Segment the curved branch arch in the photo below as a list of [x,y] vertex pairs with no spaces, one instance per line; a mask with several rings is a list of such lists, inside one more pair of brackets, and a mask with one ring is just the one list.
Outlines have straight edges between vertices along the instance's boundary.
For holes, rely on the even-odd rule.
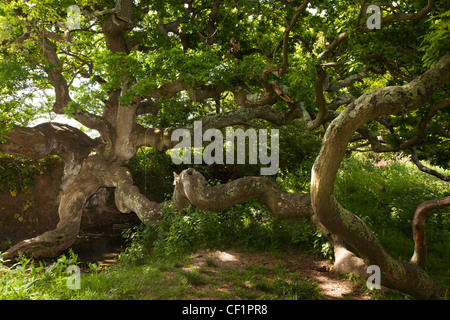
[[380,242],[361,220],[355,215],[344,208],[338,203],[333,194],[336,175],[347,148],[348,143],[353,133],[366,123],[384,114],[393,114],[410,111],[424,105],[441,86],[450,80],[450,54],[446,54],[436,65],[407,85],[399,87],[388,87],[372,91],[363,95],[350,104],[330,125],[325,134],[322,148],[313,167],[311,185],[311,198],[313,209],[319,220],[332,234],[339,236],[359,253],[368,265],[378,265],[382,272],[382,281],[387,286],[410,294],[419,298],[437,298],[437,290],[432,280],[421,268],[414,264],[401,262],[389,256],[382,246]]
[[201,209],[214,212],[221,212],[234,205],[252,199],[260,200],[272,214],[276,215],[282,218],[302,217],[310,219],[313,215],[310,204],[310,196],[307,194],[296,194],[285,193],[279,188],[275,182],[266,177],[244,177],[233,181],[229,183],[210,187],[204,176],[194,169],[190,168],[178,175],[174,172],[174,183],[175,187],[174,196],[174,200],[175,204],[179,210],[186,209],[189,203]]
[[427,201],[421,204],[416,210],[413,220],[413,235],[415,247],[414,248],[414,253],[410,261],[410,262],[418,265],[423,268],[425,264],[427,252],[427,248],[425,232],[425,220],[428,213],[432,210],[439,209],[445,207],[450,206],[450,196],[444,198]]

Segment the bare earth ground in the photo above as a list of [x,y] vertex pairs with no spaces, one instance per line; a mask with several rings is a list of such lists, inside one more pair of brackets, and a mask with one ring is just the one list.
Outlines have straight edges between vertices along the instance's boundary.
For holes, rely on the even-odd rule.
[[[299,251],[292,253],[283,253],[281,258],[267,252],[245,252],[234,249],[223,251],[208,251],[203,249],[198,251],[190,258],[191,266],[185,270],[197,268],[207,268],[208,263],[214,262],[214,268],[219,273],[227,270],[244,270],[250,266],[258,266],[263,265],[269,268],[275,268],[276,265],[280,266],[292,273],[298,273],[306,280],[311,280],[316,282],[320,290],[323,299],[328,300],[346,299],[351,300],[366,300],[370,299],[370,295],[362,286],[347,278],[341,274],[332,271],[332,265],[329,261],[323,260],[318,260],[318,258]],[[228,292],[227,284],[224,284],[222,290]],[[206,292],[209,288],[201,288]],[[205,298],[210,300],[210,297]]]

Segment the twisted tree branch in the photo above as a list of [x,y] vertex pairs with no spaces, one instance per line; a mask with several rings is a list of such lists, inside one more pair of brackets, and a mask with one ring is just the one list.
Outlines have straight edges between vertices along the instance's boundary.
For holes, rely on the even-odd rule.
[[413,228],[413,235],[415,247],[414,250],[414,254],[411,259],[410,262],[418,265],[424,269],[426,258],[427,252],[427,248],[425,232],[425,228],[424,226],[426,217],[429,211],[439,209],[450,205],[450,196],[439,199],[427,201],[421,204],[417,209],[414,215],[412,226]]
[[[334,197],[334,183],[339,166],[346,152],[348,142],[354,132],[366,123],[384,114],[396,114],[400,112],[408,112],[424,105],[430,100],[434,93],[450,80],[450,54],[445,54],[436,65],[407,85],[399,87],[387,87],[368,92],[357,99],[349,106],[328,126],[324,139],[324,143],[313,167],[311,183],[311,196],[313,209],[319,220],[332,234],[340,237],[360,254],[366,263],[370,265],[374,264],[380,267],[384,285],[407,293],[419,298],[437,298],[437,290],[433,281],[423,270],[414,264],[401,262],[388,256],[380,242],[359,218],[341,206]],[[410,283],[412,279],[416,280],[414,284]]]
[[[274,181],[266,177],[246,177],[235,180],[229,183],[216,186],[209,186],[205,178],[198,172],[191,168],[182,172],[179,176],[174,172],[174,179],[175,189],[178,193],[176,197],[175,205],[181,210],[186,209],[186,205],[189,203],[201,209],[214,212],[221,212],[234,205],[252,199],[260,200],[272,214],[276,215],[282,218],[302,217],[311,218],[313,214],[310,205],[310,198],[308,194],[296,194],[285,193],[281,191]],[[183,198],[188,199],[185,202]]]
[[411,159],[414,164],[423,172],[427,173],[436,177],[444,181],[450,181],[450,175],[445,175],[438,172],[432,169],[427,167],[421,163],[418,157],[417,153],[415,149],[411,149],[411,155],[412,155]]

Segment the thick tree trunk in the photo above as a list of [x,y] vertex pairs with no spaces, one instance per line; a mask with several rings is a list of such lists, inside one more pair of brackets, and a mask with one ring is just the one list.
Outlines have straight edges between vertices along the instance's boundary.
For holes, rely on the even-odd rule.
[[159,220],[160,204],[151,201],[141,194],[138,189],[133,183],[130,173],[123,166],[111,164],[102,157],[97,155],[92,155],[84,160],[80,165],[81,169],[73,176],[65,176],[66,181],[71,183],[61,191],[58,212],[60,220],[55,229],[31,239],[24,240],[11,247],[3,257],[8,258],[16,257],[20,251],[28,256],[39,258],[56,256],[72,246],[76,239],[79,232],[83,210],[91,197],[102,187],[115,187],[115,202],[118,209],[123,213],[134,212],[143,223],[154,223]]
[[80,173],[68,187],[62,192],[58,212],[60,220],[55,229],[47,232],[34,238],[22,241],[10,248],[4,256],[8,258],[16,257],[20,251],[28,256],[36,258],[51,257],[56,256],[73,245],[79,232],[81,219],[84,207],[88,200],[100,187],[98,179],[94,176],[88,173]]
[[32,128],[25,128],[15,127],[10,134],[6,136],[9,141],[0,145],[0,152],[7,153],[34,159],[39,159],[50,154],[55,154],[62,157],[65,163],[63,180],[59,197],[60,201],[58,212],[60,220],[55,230],[48,231],[34,238],[22,241],[10,248],[4,256],[9,258],[16,256],[20,252],[37,258],[55,256],[71,246],[75,241],[78,234],[83,208],[87,201],[100,187],[98,179],[82,166],[83,162],[89,155],[96,142],[80,131],[69,126],[53,123],[45,123]]
[[387,87],[364,94],[347,107],[329,126],[323,139],[324,143],[313,167],[311,185],[311,197],[313,209],[318,219],[332,234],[340,237],[360,254],[367,265],[376,265],[381,268],[382,285],[389,287],[422,299],[437,298],[437,289],[433,281],[421,268],[414,264],[402,262],[392,258],[385,251],[380,242],[361,220],[338,203],[333,194],[336,174],[346,151],[348,142],[352,134],[364,124],[384,114],[395,114],[412,110],[424,105],[432,96],[434,92],[450,79],[450,54],[446,54],[435,66],[411,83],[401,87]]

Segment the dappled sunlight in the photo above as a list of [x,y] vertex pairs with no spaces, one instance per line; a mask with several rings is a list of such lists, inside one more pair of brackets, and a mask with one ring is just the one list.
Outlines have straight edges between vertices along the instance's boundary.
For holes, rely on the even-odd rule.
[[225,252],[219,251],[217,251],[213,253],[213,257],[214,256],[219,259],[219,260],[223,262],[238,261],[238,259],[235,255]]
[[[449,286],[450,236],[450,207],[448,183],[450,179],[450,100],[447,93],[450,80],[450,53],[446,45],[449,12],[443,1],[417,0],[370,3],[366,1],[223,1],[219,0],[147,1],[86,1],[2,1],[0,13],[0,262],[18,260],[17,268],[0,285],[0,299],[91,298],[99,292],[104,299],[204,298],[249,300],[368,299],[383,296],[367,289],[365,263],[382,271],[383,285],[417,299],[447,298]],[[76,280],[83,278],[86,291],[74,291],[64,283],[69,274],[64,269],[77,271]],[[51,276],[43,264],[33,267],[31,260],[58,259],[60,272]],[[68,259],[63,254],[69,250],[80,260]]]
[[194,254],[191,260],[193,263],[186,267],[182,267],[182,270],[187,271],[191,271],[199,269],[205,264],[205,260],[208,259],[214,263],[214,264],[227,265],[231,263],[238,263],[240,260],[236,254],[232,254],[224,251],[217,250],[211,252],[203,253],[201,250]]
[[316,273],[310,273],[311,277],[316,281],[318,287],[323,295],[325,299],[344,299],[347,297],[351,297],[358,293],[359,295],[359,300],[363,300],[370,299],[370,295],[359,294],[360,289],[356,285],[349,282],[346,282],[341,279],[330,277],[328,272],[323,275]]
[[362,300],[371,299],[370,294],[364,292],[363,288],[340,274],[332,271],[332,263],[326,260],[320,260],[301,251],[288,253],[283,253],[282,257],[278,257],[268,252],[262,252],[252,253],[231,249],[224,251],[199,249],[190,257],[188,266],[182,267],[182,271],[198,272],[202,274],[220,278],[226,275],[233,278],[233,284],[228,282],[221,283],[215,290],[223,294],[233,294],[237,283],[249,290],[264,290],[264,284],[275,283],[280,280],[278,275],[281,271],[285,276],[283,279],[286,286],[295,286],[299,281],[304,282],[315,283],[323,299],[329,300],[342,299],[355,299]]
[[350,287],[345,285],[341,282],[338,283],[330,282],[328,278],[322,277],[316,277],[315,280],[316,280],[321,291],[327,296],[338,299],[345,297],[346,295],[350,295],[354,290],[354,289]]

